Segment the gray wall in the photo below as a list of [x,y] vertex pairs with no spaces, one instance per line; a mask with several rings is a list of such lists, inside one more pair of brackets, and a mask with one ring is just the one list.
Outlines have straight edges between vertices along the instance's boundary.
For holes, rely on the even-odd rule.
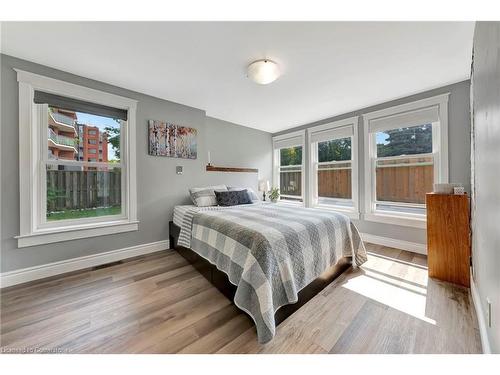
[[[466,190],[470,192],[470,116],[469,111],[470,97],[469,93],[470,87],[470,81],[465,81],[381,104],[358,110],[312,123],[274,134],[273,135],[285,134],[289,132],[355,116],[360,116],[366,113],[449,92],[450,94],[448,111],[449,115],[449,177],[450,181],[464,184]],[[359,220],[355,222],[359,230],[364,233],[424,244],[426,240],[426,229],[421,229]],[[359,137],[359,189],[360,211],[364,212],[364,147],[363,132],[364,126],[361,116],[360,118],[358,133]],[[310,152],[306,150],[306,156]],[[306,187],[307,185],[307,175],[306,173]]]
[[[187,188],[218,183],[243,185],[257,188],[258,178],[271,178],[272,158],[271,134],[207,117],[204,111],[134,92],[53,69],[9,56],[1,55],[1,242],[1,268],[2,272],[118,249],[126,247],[168,239],[168,222],[172,217],[174,205],[188,202]],[[18,132],[18,87],[14,68],[20,69],[128,97],[138,100],[137,115],[137,191],[139,231],[18,249],[14,236],[19,235],[19,179]],[[147,123],[148,119],[159,119],[190,126],[198,129],[198,160],[187,160],[147,156]],[[259,168],[259,174],[205,172],[208,149],[212,155],[212,164]],[[174,168],[178,165],[184,165],[184,175],[177,175]]]
[[474,140],[473,145],[473,208],[472,212],[473,222],[473,254],[474,278],[480,298],[480,303],[486,318],[487,305],[486,300],[490,298],[492,305],[492,327],[486,327],[492,352],[500,353],[500,233],[499,229],[500,221],[500,68],[500,22],[477,22],[474,37],[474,56],[472,86]]

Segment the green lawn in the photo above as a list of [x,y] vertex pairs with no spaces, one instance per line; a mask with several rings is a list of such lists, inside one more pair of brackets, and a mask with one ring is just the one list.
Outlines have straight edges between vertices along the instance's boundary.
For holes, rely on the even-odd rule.
[[95,217],[110,215],[117,215],[121,213],[121,206],[114,206],[110,207],[92,209],[70,210],[54,212],[47,215],[47,221],[51,221],[71,219],[75,219]]

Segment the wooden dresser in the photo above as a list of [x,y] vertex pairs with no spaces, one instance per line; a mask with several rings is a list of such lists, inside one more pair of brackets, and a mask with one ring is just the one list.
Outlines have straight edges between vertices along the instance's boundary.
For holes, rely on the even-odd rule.
[[468,195],[461,195],[428,193],[426,196],[427,216],[427,236],[428,268],[429,276],[434,278],[468,287],[470,286],[470,256],[471,252],[470,237],[470,218],[469,199]]

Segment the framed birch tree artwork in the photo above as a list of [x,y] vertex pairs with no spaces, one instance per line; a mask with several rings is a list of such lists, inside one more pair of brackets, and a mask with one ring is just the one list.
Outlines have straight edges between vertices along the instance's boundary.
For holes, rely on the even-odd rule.
[[149,120],[148,128],[149,138],[148,154],[154,156],[162,156],[178,158],[193,159],[197,159],[197,130],[193,128],[177,125],[163,121]]

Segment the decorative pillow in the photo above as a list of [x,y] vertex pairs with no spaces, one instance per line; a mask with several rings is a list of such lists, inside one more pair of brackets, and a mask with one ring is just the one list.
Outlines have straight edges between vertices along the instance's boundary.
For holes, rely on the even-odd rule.
[[238,191],[238,194],[239,204],[251,204],[252,202],[252,200],[249,193],[245,188],[244,190]]
[[[252,188],[246,188],[249,198],[251,201],[260,200],[259,196],[258,196]],[[228,187],[227,189],[230,191],[240,191],[245,190],[245,188],[237,187]]]
[[215,206],[217,205],[217,201],[215,193],[216,190],[227,191],[227,187],[224,185],[219,185],[215,186],[198,188],[193,188],[189,189],[189,194],[190,192],[191,199],[196,206],[200,207]]
[[241,204],[247,204],[251,203],[251,201],[246,190],[235,190],[231,191],[215,191],[217,202],[219,206],[233,206]]

